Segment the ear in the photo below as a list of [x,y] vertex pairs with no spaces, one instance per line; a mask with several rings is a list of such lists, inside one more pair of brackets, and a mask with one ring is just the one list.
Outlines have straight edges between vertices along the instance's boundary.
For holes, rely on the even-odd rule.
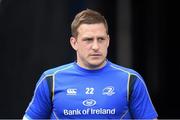
[[72,47],[76,52],[77,49],[77,39],[75,37],[71,37],[70,39],[70,43]]

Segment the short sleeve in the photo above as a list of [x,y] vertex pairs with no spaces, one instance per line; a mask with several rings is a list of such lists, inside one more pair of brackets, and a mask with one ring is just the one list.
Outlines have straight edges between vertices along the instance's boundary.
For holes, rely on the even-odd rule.
[[43,74],[37,83],[36,86],[34,93],[34,95],[27,109],[26,110],[25,115],[23,115],[27,117],[28,115],[28,118],[37,119],[45,119],[50,118],[51,110],[52,109],[49,89],[48,86],[46,78],[48,78]]
[[142,78],[142,77],[135,76],[134,79],[134,84],[132,89],[132,93],[130,97],[130,109],[132,117],[138,119],[150,119],[157,118],[157,116],[158,116],[156,111],[153,105],[151,100],[146,86],[143,79]]

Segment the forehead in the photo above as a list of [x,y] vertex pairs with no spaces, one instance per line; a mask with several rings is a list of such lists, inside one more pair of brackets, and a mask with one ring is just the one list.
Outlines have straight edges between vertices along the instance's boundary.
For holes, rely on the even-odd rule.
[[77,32],[78,30],[78,35],[85,35],[83,34],[88,35],[107,35],[105,25],[102,23],[99,23],[95,24],[82,24],[78,27]]

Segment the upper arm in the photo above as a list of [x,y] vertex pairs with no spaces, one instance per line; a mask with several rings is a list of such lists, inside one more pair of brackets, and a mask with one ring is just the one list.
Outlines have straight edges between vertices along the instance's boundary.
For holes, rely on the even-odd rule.
[[149,119],[157,118],[157,114],[155,110],[150,97],[146,86],[142,78],[140,77],[135,76],[134,80],[134,84],[132,90],[132,92],[130,98],[130,109],[131,113],[134,118],[142,118],[140,119],[144,118]]
[[39,118],[50,118],[51,111],[52,105],[51,107],[51,102],[49,89],[47,83],[46,77],[42,76],[38,82],[35,89],[33,98],[32,99],[25,113],[25,117],[26,115],[33,119],[34,118],[38,119]]

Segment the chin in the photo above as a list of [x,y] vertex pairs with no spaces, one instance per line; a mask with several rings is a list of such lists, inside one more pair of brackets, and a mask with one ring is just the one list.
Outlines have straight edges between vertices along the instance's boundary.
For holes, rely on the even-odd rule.
[[94,60],[89,62],[90,66],[95,67],[93,68],[98,68],[102,66],[105,60]]

